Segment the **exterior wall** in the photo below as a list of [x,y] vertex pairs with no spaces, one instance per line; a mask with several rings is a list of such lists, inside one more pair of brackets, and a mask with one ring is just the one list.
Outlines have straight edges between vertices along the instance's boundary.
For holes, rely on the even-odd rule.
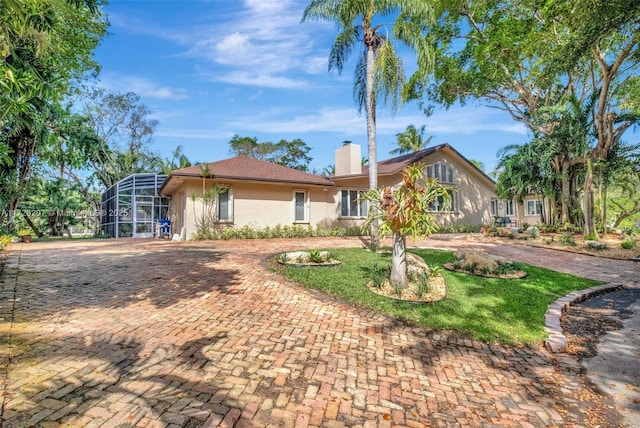
[[[493,222],[490,206],[491,199],[496,197],[494,187],[487,182],[486,178],[472,168],[466,165],[466,162],[456,162],[456,158],[442,152],[436,152],[427,159],[425,166],[439,162],[453,167],[456,172],[456,184],[452,187],[457,189],[458,211],[447,213],[435,213],[437,223],[442,226],[461,224],[469,224],[474,225],[489,224]],[[341,189],[368,190],[368,178],[362,177],[357,179],[343,179],[335,180],[336,186],[336,197],[331,210],[335,217],[335,223],[344,226],[361,225],[365,220],[353,218],[341,218],[340,213],[340,193]],[[379,187],[390,186],[392,187],[401,183],[402,173],[389,176],[380,176],[378,182]]]
[[[237,228],[245,226],[259,228],[297,224],[328,227],[337,226],[349,227],[362,225],[365,217],[341,217],[341,189],[368,191],[368,177],[361,176],[354,178],[334,178],[335,187],[288,184],[255,183],[241,181],[225,182],[218,182],[218,184],[230,187],[233,210],[231,222],[222,223]],[[452,187],[457,190],[457,210],[449,213],[435,213],[437,223],[442,226],[458,224],[492,224],[491,200],[496,198],[494,186],[486,177],[450,151],[442,150],[429,156],[426,163],[430,165],[438,162],[452,166],[456,173],[455,183]],[[196,232],[196,217],[202,213],[202,204],[199,200],[193,201],[191,194],[202,194],[202,182],[199,178],[187,179],[171,188],[172,201],[170,209],[172,225],[172,233],[180,233],[182,226],[186,227],[186,236],[188,240]],[[304,222],[294,222],[295,204],[294,191],[306,191],[305,207],[307,214]],[[378,186],[395,186],[401,182],[403,176],[400,172],[391,176],[380,176]],[[207,180],[207,188],[213,187],[213,181]]]
[[488,183],[486,178],[480,173],[470,166],[464,161],[458,161],[457,157],[453,157],[445,151],[438,151],[428,158],[426,164],[432,164],[439,162],[452,166],[456,172],[456,185],[458,193],[458,211],[454,212],[436,215],[440,225],[467,224],[475,225],[484,224],[491,224],[493,220],[490,210],[490,203],[491,199],[496,197],[495,192],[495,185]]
[[518,202],[518,206],[517,210],[519,222],[520,224],[524,223],[528,223],[529,225],[533,225],[541,223],[541,217],[539,212],[534,215],[530,215],[527,211],[527,207],[529,202],[538,201],[538,210],[542,209],[542,205],[541,201],[539,201],[537,196],[533,195],[529,195],[524,198],[523,199],[522,203]]
[[[227,222],[219,222],[221,226],[227,225],[236,228],[247,226],[255,228],[273,227],[277,225],[290,225],[297,224],[314,226],[330,222],[328,218],[329,214],[328,207],[333,204],[334,189],[330,187],[295,185],[283,185],[259,183],[233,182],[216,182],[222,186],[227,186],[231,189],[232,211],[232,220]],[[172,225],[172,233],[180,233],[182,226],[186,227],[186,238],[190,239],[195,232],[197,218],[201,216],[203,205],[200,200],[191,198],[193,194],[202,195],[202,181],[198,179],[184,181],[180,186],[172,190],[172,201],[170,210]],[[305,221],[295,222],[295,210],[294,194],[297,190],[306,192],[306,199],[305,203],[306,215]],[[205,188],[209,189],[213,186],[213,182],[208,180]]]
[[[278,185],[247,183],[231,183],[233,191],[233,203],[234,227],[241,227],[245,225],[257,228],[272,227],[278,225],[295,224],[310,225],[314,226],[327,219],[327,201],[331,199],[333,189],[316,186],[290,185]],[[306,221],[295,222],[294,209],[294,191],[306,191]]]

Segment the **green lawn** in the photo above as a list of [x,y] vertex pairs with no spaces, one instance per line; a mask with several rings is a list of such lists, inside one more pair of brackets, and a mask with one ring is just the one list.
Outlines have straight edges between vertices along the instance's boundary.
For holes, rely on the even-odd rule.
[[[369,291],[366,286],[375,262],[380,269],[391,264],[390,254],[371,253],[361,249],[329,249],[333,257],[343,262],[339,267],[283,267],[278,265],[275,269],[283,275],[307,287],[316,289],[357,306],[371,309],[435,331],[456,331],[485,342],[498,342],[508,344],[525,344],[537,346],[545,339],[544,316],[549,303],[573,291],[601,284],[599,282],[528,265],[520,265],[528,274],[527,278],[511,280],[483,278],[454,272],[443,271],[447,286],[447,298],[437,303],[415,304],[395,301]],[[425,259],[430,266],[441,265],[454,259],[451,252],[435,250],[410,250]]]

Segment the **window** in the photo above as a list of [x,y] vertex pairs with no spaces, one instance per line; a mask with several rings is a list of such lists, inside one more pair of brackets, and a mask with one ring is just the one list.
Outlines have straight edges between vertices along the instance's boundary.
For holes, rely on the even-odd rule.
[[455,184],[455,173],[454,169],[450,166],[443,163],[440,162],[427,166],[427,177],[432,178],[438,179],[440,183]]
[[304,222],[308,221],[307,218],[307,210],[306,204],[307,196],[306,191],[294,191],[294,222]]
[[508,216],[515,216],[515,212],[513,200],[509,200],[505,202],[506,212],[504,213]]
[[527,201],[526,215],[529,216],[535,216],[540,214],[538,201],[536,200],[531,200]]
[[232,199],[232,194],[231,189],[228,187],[222,189],[220,193],[218,193],[217,198],[217,220],[221,222],[231,222],[233,218]]
[[367,201],[362,198],[364,191],[356,190],[341,190],[341,217],[367,217],[368,207]]
[[457,212],[459,204],[458,203],[458,192],[454,189],[446,189],[450,197],[449,203],[448,205],[444,203],[444,198],[440,196],[437,200],[432,203],[430,207],[431,211],[440,212],[448,211],[451,212]]
[[490,204],[491,215],[494,216],[498,216],[498,200],[496,199],[491,199]]

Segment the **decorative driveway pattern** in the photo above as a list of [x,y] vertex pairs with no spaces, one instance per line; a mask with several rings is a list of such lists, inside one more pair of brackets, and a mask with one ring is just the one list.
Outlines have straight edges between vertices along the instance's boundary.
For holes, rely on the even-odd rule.
[[[292,284],[265,270],[261,263],[267,256],[283,250],[362,246],[357,238],[308,239],[179,243],[132,239],[16,244],[9,251],[0,285],[0,390],[2,394],[1,423],[7,427],[38,426],[46,427],[69,426],[109,427],[284,426],[366,427],[381,426],[566,426],[587,421],[587,411],[597,406],[574,393],[583,385],[569,379],[553,358],[543,350],[506,347],[428,333],[377,314],[355,308]],[[527,261],[535,264],[538,251],[526,250]],[[462,241],[449,244],[433,240],[425,245],[467,245]]]

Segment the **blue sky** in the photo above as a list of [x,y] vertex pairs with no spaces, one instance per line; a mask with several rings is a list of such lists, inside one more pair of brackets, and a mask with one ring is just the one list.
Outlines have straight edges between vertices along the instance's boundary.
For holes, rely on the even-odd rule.
[[[260,142],[299,138],[312,147],[310,168],[320,170],[334,162],[334,152],[345,139],[360,144],[366,154],[366,124],[364,115],[359,115],[352,94],[355,51],[341,75],[326,70],[330,46],[337,33],[336,24],[320,22],[299,23],[307,0],[176,0],[134,1],[112,0],[104,9],[111,23],[110,34],[96,51],[96,60],[101,64],[100,85],[114,92],[135,92],[154,113],[153,117],[159,121],[150,149],[166,158],[179,145],[191,161],[210,162],[230,157],[228,142],[234,134],[258,138]],[[529,139],[525,128],[512,120],[506,112],[474,104],[437,111],[427,119],[414,104],[406,104],[393,117],[387,107],[379,105],[377,123],[379,160],[386,159],[395,145],[395,134],[404,131],[408,125],[426,126],[426,136],[432,136],[431,145],[449,143],[466,157],[483,162],[488,172],[495,166],[497,150],[508,144],[523,143]],[[403,59],[409,71],[414,61],[410,55]]]

